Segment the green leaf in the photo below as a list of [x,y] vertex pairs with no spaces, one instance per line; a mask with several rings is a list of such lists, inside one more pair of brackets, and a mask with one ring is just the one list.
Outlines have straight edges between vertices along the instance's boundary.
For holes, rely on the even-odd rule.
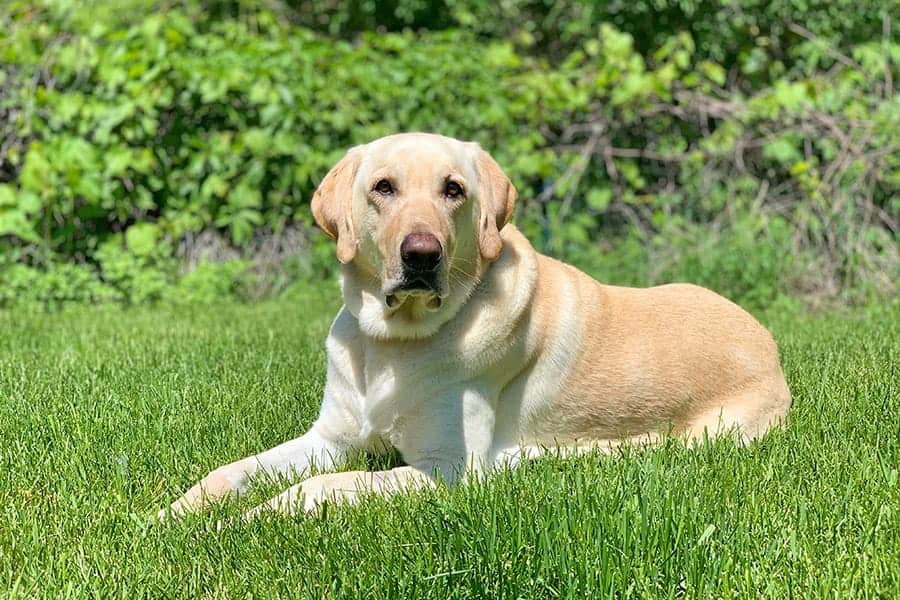
[[699,62],[698,68],[704,76],[718,85],[724,85],[726,78],[726,72],[723,67],[713,62],[706,60]]
[[613,196],[612,190],[609,188],[593,188],[588,192],[587,201],[588,206],[594,210],[600,212],[604,211],[609,205]]
[[52,169],[50,164],[45,157],[43,144],[35,143],[29,149],[25,157],[24,165],[21,173],[19,179],[22,188],[36,192],[40,192],[46,189],[51,183],[51,177]]
[[794,163],[800,160],[802,156],[794,141],[787,137],[782,137],[767,143],[763,147],[763,156],[768,159],[784,164]]
[[20,211],[11,210],[11,211],[0,210],[0,236],[5,235],[12,235],[20,238],[23,240],[35,243],[41,241],[35,232],[33,224],[28,221],[24,214]]
[[251,128],[246,131],[243,136],[243,140],[248,149],[256,155],[265,155],[267,152],[272,142],[272,137],[270,132],[266,130],[258,128]]
[[151,255],[156,247],[160,234],[158,227],[154,224],[148,223],[136,223],[127,229],[125,233],[126,244],[129,250],[135,255],[145,257]]
[[33,225],[28,218],[28,213],[36,213],[40,209],[40,204],[35,195],[28,192],[17,191],[13,186],[6,184],[0,184],[0,235],[13,235],[27,241],[34,242],[39,241]]
[[0,184],[0,209],[8,209],[17,207],[17,196],[15,188],[8,184]]
[[108,176],[118,176],[124,174],[134,160],[133,152],[129,148],[120,146],[109,150],[104,154],[103,159],[105,164],[104,173]]

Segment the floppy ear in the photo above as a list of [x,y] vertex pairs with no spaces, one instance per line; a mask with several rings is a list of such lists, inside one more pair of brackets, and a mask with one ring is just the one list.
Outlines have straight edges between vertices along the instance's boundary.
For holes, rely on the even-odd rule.
[[316,223],[328,236],[337,241],[337,258],[342,263],[349,263],[355,256],[358,242],[353,224],[351,211],[354,182],[361,158],[360,147],[354,147],[328,172],[313,195],[311,209]]
[[505,225],[512,214],[517,194],[515,187],[494,159],[485,151],[479,147],[477,151],[479,185],[478,198],[480,206],[478,229],[478,241],[481,254],[487,261],[494,261],[499,257],[502,250],[502,241],[500,235],[500,231]]

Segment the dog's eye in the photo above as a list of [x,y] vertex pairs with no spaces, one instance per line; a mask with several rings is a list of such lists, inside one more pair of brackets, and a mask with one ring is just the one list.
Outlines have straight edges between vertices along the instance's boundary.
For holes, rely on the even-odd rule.
[[462,187],[456,182],[451,181],[446,184],[444,193],[447,198],[455,199],[463,196],[464,194]]
[[393,193],[393,188],[390,182],[385,179],[380,179],[376,184],[373,189],[377,192],[383,195],[389,195]]

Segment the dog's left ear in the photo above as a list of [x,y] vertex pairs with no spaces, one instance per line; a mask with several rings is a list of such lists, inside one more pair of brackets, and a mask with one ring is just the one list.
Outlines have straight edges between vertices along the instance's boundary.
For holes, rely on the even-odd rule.
[[358,243],[352,217],[352,208],[353,186],[362,156],[361,145],[350,149],[347,153],[326,175],[315,192],[311,202],[311,209],[316,223],[326,234],[337,242],[337,257],[341,263],[348,263],[355,257]]
[[481,254],[486,261],[494,261],[499,257],[503,246],[500,232],[508,221],[512,214],[517,196],[517,191],[512,183],[495,160],[483,149],[477,146],[477,160],[479,184],[478,189],[478,200],[480,207],[478,230],[478,241]]

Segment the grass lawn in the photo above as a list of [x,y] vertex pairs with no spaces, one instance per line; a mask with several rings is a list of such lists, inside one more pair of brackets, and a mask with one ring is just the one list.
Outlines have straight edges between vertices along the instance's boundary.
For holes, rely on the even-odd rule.
[[543,458],[479,484],[365,503],[304,518],[264,520],[216,532],[214,523],[277,493],[279,483],[257,485],[250,497],[182,522],[156,524],[150,516],[212,468],[302,434],[316,413],[324,377],[324,336],[339,303],[334,289],[310,289],[294,299],[253,306],[135,309],[88,307],[51,314],[0,313],[0,595],[130,597],[524,597],[529,598],[621,596],[786,597],[790,594],[839,597],[899,597],[900,593],[900,411],[898,404],[900,304],[803,318],[774,312],[761,315],[779,342],[794,402],[788,427],[745,449],[722,441],[689,451],[676,445],[619,457]]

